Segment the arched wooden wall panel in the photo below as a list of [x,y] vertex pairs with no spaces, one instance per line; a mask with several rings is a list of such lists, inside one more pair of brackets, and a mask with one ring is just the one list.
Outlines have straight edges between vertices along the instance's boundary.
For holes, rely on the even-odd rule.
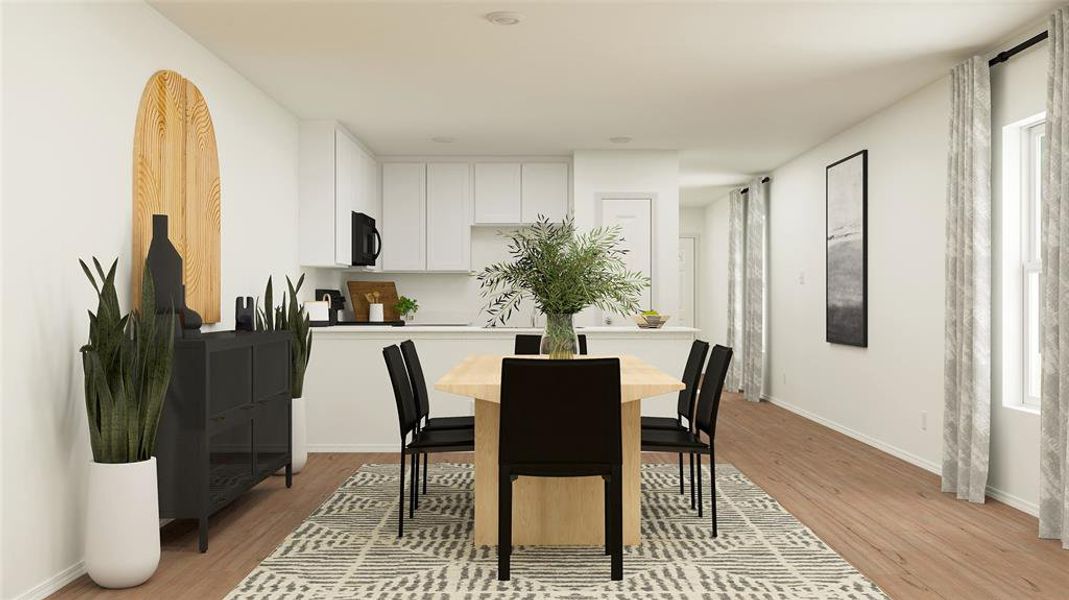
[[139,105],[134,139],[132,265],[132,301],[135,308],[139,305],[142,272],[151,239],[153,214],[167,214],[169,218],[169,238],[183,258],[186,304],[202,316],[204,323],[220,322],[220,181],[216,140],[208,106],[199,88],[174,71],[161,70],[154,74],[146,84]]

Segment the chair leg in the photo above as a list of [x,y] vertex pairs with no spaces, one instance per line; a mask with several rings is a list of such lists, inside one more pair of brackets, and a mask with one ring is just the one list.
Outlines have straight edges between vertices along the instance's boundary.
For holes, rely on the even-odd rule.
[[612,492],[610,479],[607,477],[603,477],[604,491],[604,500],[603,504],[604,520],[605,551],[605,555],[611,555],[612,539]]
[[405,464],[406,458],[403,445],[402,446],[400,456],[400,487],[399,500],[398,523],[398,538],[403,537],[403,527],[405,507]]
[[418,454],[411,454],[411,477],[412,481],[410,483],[410,509],[409,514],[410,518],[414,518],[416,505],[418,497]]
[[510,581],[510,563],[512,547],[512,479],[507,469],[499,469],[498,512],[498,581]]
[[683,495],[685,494],[684,485],[684,466],[683,453],[678,453],[679,465],[679,476],[680,494]]
[[711,481],[710,491],[711,501],[712,529],[712,538],[718,537],[717,512],[716,483],[715,449],[710,441],[710,459]]
[[612,491],[611,496],[613,524],[611,524],[612,536],[611,571],[611,580],[617,581],[623,579],[623,515],[622,498],[623,494],[622,475],[622,468],[616,467],[612,476],[611,483]]
[[695,499],[694,476],[694,454],[690,452],[689,456],[690,462],[690,482],[691,486],[690,491],[691,509],[695,509]]
[[701,454],[697,454],[697,501],[698,515],[700,519],[703,515],[703,500],[702,496],[703,484],[701,480],[702,478],[702,461]]
[[427,493],[427,482],[428,460],[429,454],[424,452],[423,459],[423,494],[426,495]]

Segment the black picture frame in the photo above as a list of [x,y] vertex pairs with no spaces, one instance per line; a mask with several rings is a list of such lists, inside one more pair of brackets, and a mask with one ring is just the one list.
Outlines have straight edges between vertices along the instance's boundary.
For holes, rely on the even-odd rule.
[[828,165],[826,169],[825,212],[826,222],[826,339],[828,343],[868,348],[868,221],[867,217],[868,189],[868,150],[864,149]]

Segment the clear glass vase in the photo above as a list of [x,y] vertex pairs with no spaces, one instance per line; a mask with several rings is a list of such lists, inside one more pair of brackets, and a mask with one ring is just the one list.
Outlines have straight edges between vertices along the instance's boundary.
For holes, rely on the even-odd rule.
[[548,313],[546,317],[546,325],[541,340],[540,353],[552,359],[571,359],[578,353],[578,339],[574,329],[573,320],[574,314],[564,314]]

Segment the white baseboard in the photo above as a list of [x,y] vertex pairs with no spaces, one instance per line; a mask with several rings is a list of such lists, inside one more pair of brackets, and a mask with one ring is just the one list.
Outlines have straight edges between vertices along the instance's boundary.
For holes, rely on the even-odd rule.
[[87,572],[83,560],[77,563],[70,566],[30,589],[15,597],[13,600],[42,600],[55,593]]
[[1002,490],[988,486],[986,489],[986,495],[991,498],[1037,518],[1039,513],[1038,503],[1031,502]]
[[307,448],[310,453],[395,453],[399,451],[400,446],[399,442],[396,444],[308,444]]
[[860,432],[790,403],[768,395],[769,402],[784,409],[869,445],[937,475],[941,472],[941,465]]
[[[941,465],[893,445],[877,439],[790,403],[771,396],[766,396],[768,401],[793,413],[820,424],[907,462],[937,475],[941,475]],[[986,496],[1033,516],[1038,516],[1038,505],[996,488],[988,486],[986,490]]]

